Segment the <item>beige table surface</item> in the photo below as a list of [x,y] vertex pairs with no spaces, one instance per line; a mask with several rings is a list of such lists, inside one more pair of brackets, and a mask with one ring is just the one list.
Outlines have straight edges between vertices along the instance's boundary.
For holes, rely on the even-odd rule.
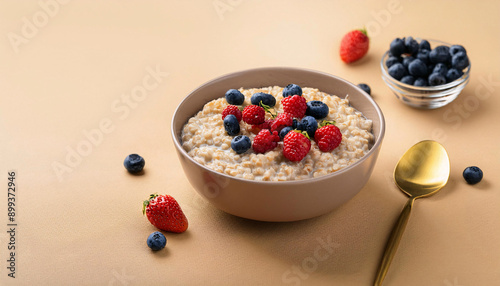
[[[0,181],[2,186],[0,205],[0,285],[371,285],[389,233],[407,198],[392,184],[391,173],[399,157],[413,144],[424,139],[436,139],[447,148],[451,161],[450,183],[437,195],[417,202],[397,254],[387,276],[385,285],[440,285],[447,286],[500,285],[500,190],[499,186],[500,56],[499,1],[265,1],[261,0],[155,1],[6,1],[0,1],[0,151]],[[189,184],[179,165],[170,134],[170,122],[176,105],[195,87],[215,77],[238,70],[266,66],[288,66],[308,68],[334,74],[355,83],[368,82],[386,118],[387,131],[377,164],[368,183],[356,197],[332,213],[313,219],[291,223],[265,223],[241,219],[221,212],[205,202]],[[400,103],[381,79],[379,60],[393,38],[407,35],[464,44],[472,61],[471,81],[456,101],[441,109],[429,111],[413,109]],[[190,222],[189,230],[182,234],[167,234],[167,249],[153,254],[146,245],[146,237],[155,230],[141,213],[141,201],[154,192],[171,194],[178,200]],[[366,26],[372,39],[367,57],[354,65],[344,65],[337,56],[340,39],[348,30]],[[16,229],[16,278],[8,278],[7,172],[15,169],[17,182]],[[130,176],[121,164],[129,153],[140,153],[147,162],[143,176]],[[467,185],[462,177],[463,168],[478,164],[486,176],[479,185]]]

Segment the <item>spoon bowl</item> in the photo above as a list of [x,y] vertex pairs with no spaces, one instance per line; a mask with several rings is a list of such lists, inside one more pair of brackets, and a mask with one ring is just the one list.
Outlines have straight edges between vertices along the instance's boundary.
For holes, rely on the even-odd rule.
[[418,143],[411,147],[401,158],[395,168],[394,173],[394,179],[396,184],[401,191],[410,197],[400,215],[396,224],[391,233],[380,265],[377,274],[374,285],[381,285],[386,275],[393,258],[397,250],[400,241],[409,219],[409,218],[414,201],[418,198],[426,197],[436,193],[445,186],[448,180],[450,172],[450,164],[448,154],[442,145],[435,141],[430,140],[426,140]]

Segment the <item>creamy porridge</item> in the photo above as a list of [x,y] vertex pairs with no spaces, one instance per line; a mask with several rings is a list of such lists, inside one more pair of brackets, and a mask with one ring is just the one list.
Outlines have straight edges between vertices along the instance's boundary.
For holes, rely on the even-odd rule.
[[[334,95],[330,95],[313,88],[302,88],[303,96],[307,101],[320,100],[329,106],[329,114],[323,120],[333,120],[342,133],[342,140],[339,146],[331,152],[321,152],[313,139],[311,142],[311,149],[304,159],[298,162],[292,162],[285,158],[282,151],[283,143],[279,142],[276,148],[263,154],[257,154],[251,149],[242,154],[237,154],[231,147],[232,136],[227,135],[221,116],[222,111],[228,104],[224,97],[210,101],[194,117],[190,118],[183,128],[182,133],[182,147],[197,162],[219,172],[243,179],[269,181],[278,181],[297,180],[318,177],[337,171],[354,163],[366,154],[369,150],[374,137],[372,133],[372,121],[364,117],[360,112],[349,106],[348,98],[342,99]],[[249,89],[238,89],[246,97],[243,106],[251,105],[250,98],[254,93],[261,92],[273,95],[276,99],[275,111],[281,114],[282,87],[276,86],[272,87]],[[252,126],[242,121],[240,135],[247,135],[252,141],[256,134],[252,133]],[[266,114],[266,119],[272,118],[270,114]]]

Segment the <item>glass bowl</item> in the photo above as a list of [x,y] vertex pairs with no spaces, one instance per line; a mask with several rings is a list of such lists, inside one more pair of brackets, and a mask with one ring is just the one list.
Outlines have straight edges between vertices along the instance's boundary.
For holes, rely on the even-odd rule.
[[[380,63],[382,74],[382,78],[399,100],[408,105],[416,108],[427,109],[433,109],[442,107],[448,104],[457,98],[457,97],[467,84],[470,76],[471,64],[463,71],[463,75],[454,81],[438,86],[433,86],[419,87],[403,83],[390,76],[388,72],[388,69],[385,63],[389,56],[389,51],[384,53]],[[435,40],[428,40],[432,49],[440,45],[451,46],[450,44]],[[420,37],[415,39],[420,42]]]

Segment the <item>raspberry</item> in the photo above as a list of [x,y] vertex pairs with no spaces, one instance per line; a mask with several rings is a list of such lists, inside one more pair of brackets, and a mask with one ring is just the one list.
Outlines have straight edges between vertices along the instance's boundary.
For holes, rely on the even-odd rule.
[[250,105],[245,107],[242,113],[242,115],[243,121],[249,124],[253,125],[257,125],[265,122],[265,109],[260,106],[254,105]]
[[338,127],[334,125],[326,125],[316,130],[314,137],[315,141],[316,141],[319,148],[322,152],[329,152],[333,150],[339,146],[342,140],[342,135]]
[[277,132],[275,131],[271,133],[271,131],[267,129],[262,129],[255,137],[252,146],[253,150],[257,153],[264,153],[273,149],[276,147],[280,139]]
[[301,96],[297,95],[293,95],[282,99],[281,103],[283,107],[283,111],[292,115],[292,117],[298,118],[302,118],[305,114],[307,109],[307,106],[306,99]]
[[311,141],[303,134],[295,131],[291,131],[284,137],[283,154],[288,160],[295,162],[300,161],[307,155],[310,150],[311,146]]
[[249,130],[248,128],[246,129],[255,134],[258,134],[261,130],[266,129],[267,129],[271,130],[271,126],[274,121],[274,119],[267,119],[269,120],[265,120],[264,123],[259,124],[255,125],[251,125],[251,127]]
[[271,126],[271,130],[273,131],[277,131],[278,133],[285,127],[292,126],[293,124],[293,118],[291,114],[287,113],[280,113],[275,119]]
[[233,105],[228,105],[222,112],[222,119],[224,120],[227,115],[231,114],[235,116],[239,123],[241,121],[242,117],[242,113],[237,106]]

